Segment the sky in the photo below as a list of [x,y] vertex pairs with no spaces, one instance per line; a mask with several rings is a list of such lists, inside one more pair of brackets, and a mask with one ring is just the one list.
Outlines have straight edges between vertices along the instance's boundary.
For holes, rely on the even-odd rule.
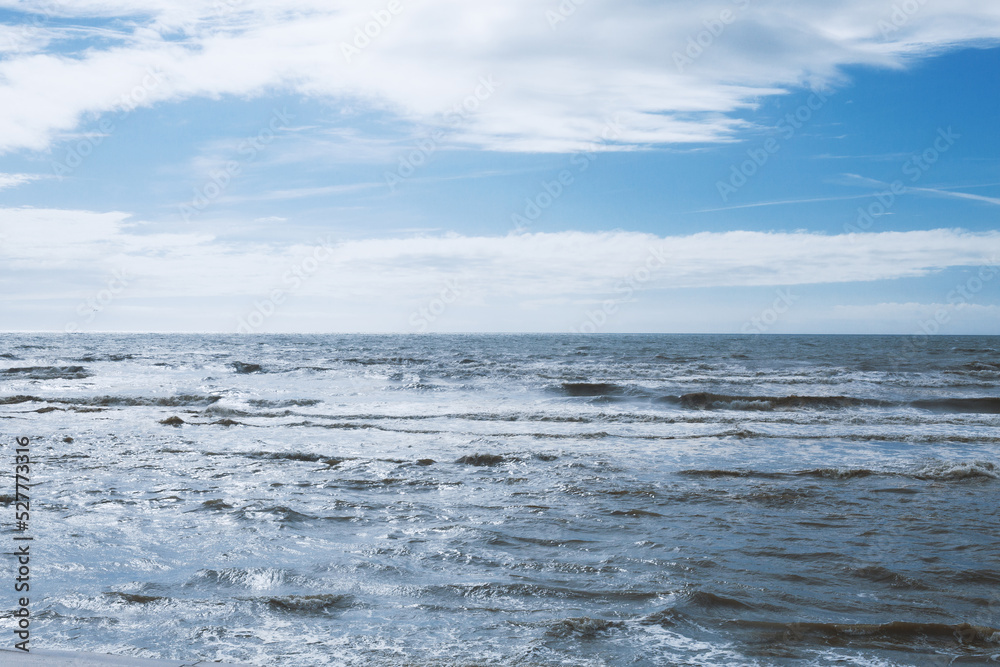
[[379,0],[347,3],[327,0],[0,0],[0,330],[75,332],[555,332],[1000,334],[1000,4],[992,0],[716,0],[688,1],[614,0]]

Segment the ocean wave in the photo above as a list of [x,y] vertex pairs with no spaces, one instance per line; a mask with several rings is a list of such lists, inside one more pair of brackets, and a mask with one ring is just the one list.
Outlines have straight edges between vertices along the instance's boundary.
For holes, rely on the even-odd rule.
[[431,363],[431,360],[419,358],[403,357],[372,357],[366,358],[353,357],[340,360],[345,363],[350,363],[360,365],[403,365],[424,364]]
[[704,411],[722,410],[745,411],[843,410],[853,408],[887,408],[910,407],[942,413],[1000,414],[1000,397],[950,397],[914,400],[907,402],[839,395],[829,396],[813,396],[791,395],[783,396],[718,394],[707,392],[696,392],[679,395],[668,395],[655,398],[653,402],[675,405],[686,409]]
[[30,367],[20,367],[10,368],[0,371],[4,376],[28,379],[43,380],[66,379],[70,380],[91,377],[92,374],[83,366],[34,366]]
[[301,422],[282,424],[281,427],[302,427],[321,428],[335,430],[347,430],[368,429],[391,433],[419,434],[432,435],[447,433],[441,430],[419,429],[393,428],[360,422],[345,422],[319,423],[306,420]]
[[960,366],[963,370],[974,371],[1000,371],[1000,362],[995,362],[973,361]]
[[201,415],[207,417],[213,416],[222,417],[256,417],[279,418],[288,417],[296,414],[287,410],[279,412],[256,412],[227,407],[216,405],[212,405],[201,411]]
[[101,407],[206,407],[219,401],[223,397],[216,395],[198,395],[183,394],[174,396],[160,397],[104,396],[69,398],[42,397],[31,395],[17,395],[5,397],[0,397],[0,405],[9,405],[29,402],[50,403],[74,406]]
[[904,588],[914,590],[929,590],[928,586],[918,580],[893,571],[881,565],[872,564],[851,569],[850,573],[854,576],[867,581],[890,586],[896,588]]
[[15,396],[4,397],[0,397],[0,405],[10,405],[28,402],[45,402],[48,400],[36,396],[20,395],[13,395]]
[[263,369],[261,365],[253,363],[247,363],[239,361],[233,361],[231,364],[237,374],[250,374],[263,372]]
[[971,462],[930,462],[915,470],[912,474],[915,478],[924,480],[953,481],[975,479],[1000,479],[1000,468],[992,462],[980,461]]
[[456,460],[456,463],[481,467],[487,467],[499,465],[506,462],[519,460],[513,457],[495,454],[474,454],[463,456]]
[[143,594],[112,591],[103,593],[114,602],[126,604],[145,605],[160,602],[168,602],[170,598],[162,596],[141,595]]
[[189,511],[193,512],[202,511],[227,511],[233,509],[233,506],[221,499],[211,499],[202,502],[199,507]]
[[770,604],[752,603],[709,591],[696,589],[679,592],[673,605],[647,615],[639,619],[640,625],[660,625],[664,627],[670,627],[697,619],[699,623],[704,621],[706,614],[717,616],[729,616],[738,612],[750,612],[766,610],[776,610],[780,609]]
[[79,358],[78,361],[86,363],[105,361],[117,362],[135,359],[132,354],[112,354],[98,355],[88,354]]
[[857,407],[881,407],[894,405],[893,403],[876,399],[866,399],[847,396],[742,396],[717,394],[706,392],[697,392],[676,396],[665,396],[658,398],[656,402],[671,403],[688,409],[699,410],[725,410],[758,411],[815,409],[841,409]]
[[819,468],[786,472],[762,471],[747,469],[729,470],[725,469],[681,470],[675,474],[687,477],[697,477],[713,479],[724,478],[745,478],[774,479],[807,477],[820,479],[847,480],[871,477],[897,477],[910,478],[923,481],[960,481],[969,480],[1000,479],[1000,469],[995,463],[986,461],[954,462],[937,461],[925,463],[907,470],[878,469],[868,468]]
[[291,585],[307,585],[313,582],[309,579],[285,569],[252,567],[246,568],[203,569],[197,572],[184,586],[200,588],[209,587],[240,588],[255,590],[266,590]]
[[267,507],[249,506],[235,510],[232,514],[237,517],[243,519],[258,520],[263,517],[281,524],[295,524],[306,523],[316,521],[319,517],[302,513],[283,505],[276,505]]
[[705,610],[724,609],[752,610],[756,607],[744,602],[706,591],[690,591],[684,597],[684,604],[680,606],[694,606]]
[[246,403],[253,407],[264,408],[278,408],[301,407],[307,407],[314,406],[323,402],[321,399],[302,399],[269,400],[263,399],[248,399]]
[[607,633],[613,630],[624,628],[626,624],[622,621],[614,621],[602,619],[594,619],[587,617],[565,619],[552,623],[545,634],[550,637],[591,639],[603,633]]
[[226,427],[239,426],[252,426],[252,425],[226,418],[214,421],[208,423],[208,425],[214,425]]
[[564,382],[561,386],[562,391],[566,396],[581,397],[599,397],[620,396],[626,394],[626,388],[620,385],[609,383]]
[[288,461],[314,463],[321,463],[329,467],[334,467],[344,462],[346,458],[331,457],[313,453],[298,452],[242,451],[221,452],[207,451],[204,456],[239,456],[257,460]]
[[980,398],[942,398],[911,401],[911,406],[936,412],[1000,414],[1000,398],[992,397],[984,397]]
[[523,462],[531,460],[546,462],[556,461],[559,457],[557,455],[545,452],[523,452],[518,454],[502,454],[478,453],[469,455],[465,455],[457,459],[455,463],[473,466],[484,467],[496,466],[504,463]]
[[633,518],[656,517],[661,517],[665,515],[653,511],[638,509],[630,509],[628,510],[615,510],[610,512],[610,516],[625,516]]
[[919,639],[945,639],[951,643],[958,642],[965,645],[995,645],[1000,635],[1000,630],[986,626],[978,626],[967,623],[953,624],[898,621],[880,624],[855,624],[812,622],[798,622],[788,623],[747,620],[733,620],[726,624],[744,628],[775,633],[788,639],[805,640],[819,636],[829,639],[834,638],[854,644],[870,639],[878,639],[909,643]]
[[316,595],[291,595],[260,598],[252,598],[253,601],[261,602],[274,611],[283,613],[309,615],[325,615],[335,611],[341,611],[354,606],[354,599],[351,595],[331,594],[320,594]]
[[408,487],[415,487],[419,489],[439,489],[463,486],[463,482],[459,480],[446,481],[442,480],[437,480],[398,478],[380,478],[378,479],[345,479],[328,482],[325,488],[340,488],[363,491],[372,490],[384,490],[388,488],[403,486]]
[[100,396],[99,397],[56,399],[42,399],[50,402],[75,405],[110,407],[199,407],[211,405],[222,399],[219,395],[200,395],[182,394],[173,396],[161,397]]
[[348,459],[342,458],[325,456],[313,453],[293,452],[274,452],[256,451],[243,454],[245,456],[252,459],[265,460],[274,460],[304,462],[315,463],[321,463],[329,467],[334,467],[339,465]]
[[449,594],[467,598],[489,599],[508,598],[542,598],[619,601],[640,601],[654,599],[661,595],[663,591],[653,590],[621,589],[584,589],[553,585],[525,583],[484,583],[482,584],[455,584],[433,585],[428,587],[428,592],[437,595]]

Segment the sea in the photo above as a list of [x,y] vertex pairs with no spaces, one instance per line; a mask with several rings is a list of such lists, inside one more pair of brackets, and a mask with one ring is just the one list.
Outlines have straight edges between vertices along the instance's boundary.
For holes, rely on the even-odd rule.
[[[3,334],[0,340],[0,539],[10,554],[18,537],[31,536],[30,647],[156,658],[237,662],[255,665],[518,666],[950,665],[1000,662],[1000,336],[454,335],[247,335]],[[15,523],[15,438],[30,442],[30,520]],[[15,565],[8,555],[0,572],[1,648],[14,646]]]

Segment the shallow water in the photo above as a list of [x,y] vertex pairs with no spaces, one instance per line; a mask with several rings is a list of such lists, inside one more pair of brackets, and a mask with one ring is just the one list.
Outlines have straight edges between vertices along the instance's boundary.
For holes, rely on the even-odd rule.
[[[0,414],[8,447],[18,435],[33,438],[33,647],[288,665],[942,665],[1000,661],[1000,522],[1000,337],[935,337],[912,347],[905,338],[866,336],[250,336],[6,335],[0,341]],[[5,516],[4,539],[14,533]]]

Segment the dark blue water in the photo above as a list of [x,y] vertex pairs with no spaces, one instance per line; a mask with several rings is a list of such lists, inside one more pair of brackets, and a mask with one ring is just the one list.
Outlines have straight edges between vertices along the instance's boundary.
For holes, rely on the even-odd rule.
[[[0,341],[0,417],[8,452],[16,435],[33,438],[34,645],[155,657],[238,661],[268,665],[950,665],[1000,660],[1000,429],[1000,337],[722,336],[237,336],[6,335]],[[9,540],[13,508],[5,495],[3,526]]]

